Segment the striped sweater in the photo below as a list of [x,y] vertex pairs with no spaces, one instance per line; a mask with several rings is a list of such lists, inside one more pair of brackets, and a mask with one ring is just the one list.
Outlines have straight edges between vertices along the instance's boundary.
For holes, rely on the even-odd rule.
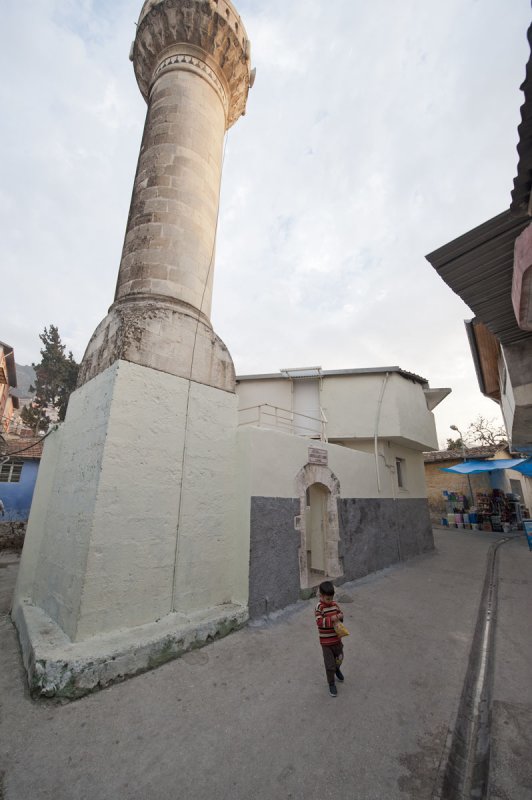
[[334,626],[337,620],[336,617],[343,622],[343,613],[336,602],[326,603],[320,600],[316,606],[315,611],[315,618],[319,633],[320,645],[327,646],[337,644],[342,640],[337,635],[335,631]]

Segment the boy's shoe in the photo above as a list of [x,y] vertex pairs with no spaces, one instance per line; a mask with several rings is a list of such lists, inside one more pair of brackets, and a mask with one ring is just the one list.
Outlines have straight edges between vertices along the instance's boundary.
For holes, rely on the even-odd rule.
[[329,694],[333,697],[337,697],[338,691],[337,693],[337,689],[335,683],[331,683],[330,685],[329,683]]
[[336,677],[338,681],[342,682],[344,681],[344,677],[343,674],[339,668],[337,668],[336,671]]

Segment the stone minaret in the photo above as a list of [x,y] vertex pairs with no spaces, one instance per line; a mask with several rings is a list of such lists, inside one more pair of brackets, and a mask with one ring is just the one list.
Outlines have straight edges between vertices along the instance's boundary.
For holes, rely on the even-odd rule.
[[225,131],[244,113],[251,80],[250,47],[242,21],[229,0],[147,0],[142,9],[131,55],[139,87],[148,104],[148,109],[118,278],[114,304],[89,343],[80,374],[81,385],[120,359],[146,366],[230,391],[234,391],[234,369],[228,350],[213,331],[210,322],[215,246]]
[[252,76],[249,41],[240,18],[229,0],[147,0],[142,9],[131,54],[138,83],[148,107],[114,302],[89,343],[63,426],[46,441],[12,609],[30,682],[35,693],[75,695],[158,664],[241,624],[247,617],[249,546],[249,511],[242,505],[236,478],[237,450],[237,405],[234,370],[229,353],[211,327],[210,316],[216,234],[225,131],[244,113]]

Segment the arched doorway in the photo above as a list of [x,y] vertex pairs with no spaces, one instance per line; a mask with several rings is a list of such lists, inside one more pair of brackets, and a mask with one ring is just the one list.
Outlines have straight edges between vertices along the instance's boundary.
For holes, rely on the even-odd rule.
[[296,486],[300,501],[299,527],[301,538],[299,554],[300,574],[300,584],[302,588],[314,587],[324,580],[339,577],[344,574],[339,554],[339,526],[337,501],[340,495],[340,485],[338,480],[328,467],[311,464],[307,464],[296,476]]
[[324,576],[326,571],[326,559],[325,555],[327,536],[327,511],[330,492],[323,484],[315,483],[308,488],[306,494],[305,526],[307,533],[307,550],[309,571],[317,576]]

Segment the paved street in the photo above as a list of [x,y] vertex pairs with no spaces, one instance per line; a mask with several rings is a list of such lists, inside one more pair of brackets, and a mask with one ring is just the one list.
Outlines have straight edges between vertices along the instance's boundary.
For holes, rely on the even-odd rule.
[[[346,641],[345,681],[336,700],[328,695],[314,622],[312,601],[301,603],[265,623],[254,625],[159,669],[68,705],[31,700],[25,687],[15,633],[7,614],[17,559],[5,553],[0,561],[0,754],[5,800],[226,800],[397,800],[406,798],[430,800],[447,739],[457,709],[479,603],[488,549],[498,536],[481,532],[435,531],[436,552],[340,588],[338,594],[351,635]],[[532,713],[530,611],[532,607],[532,559],[523,536],[501,548],[497,660],[494,689],[493,799],[531,800]]]
[[495,668],[493,694],[491,789],[491,800],[519,800],[532,797],[532,554],[521,541],[506,544],[500,550],[500,573]]

